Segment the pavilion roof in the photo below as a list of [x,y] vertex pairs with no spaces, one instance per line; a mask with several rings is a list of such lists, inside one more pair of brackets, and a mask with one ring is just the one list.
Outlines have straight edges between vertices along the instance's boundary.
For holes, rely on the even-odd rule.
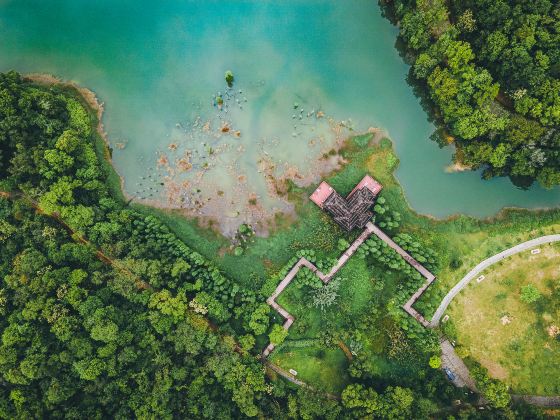
[[333,216],[334,220],[342,227],[349,232],[356,227],[363,228],[369,220],[373,217],[373,213],[369,209],[375,203],[376,197],[382,188],[382,185],[375,180],[367,174],[355,187],[345,199],[327,183],[323,181],[310,197],[313,202]]

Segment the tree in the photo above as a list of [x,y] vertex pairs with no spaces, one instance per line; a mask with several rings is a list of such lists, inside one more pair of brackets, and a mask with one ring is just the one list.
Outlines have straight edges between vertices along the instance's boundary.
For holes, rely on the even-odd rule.
[[364,417],[376,413],[381,407],[381,402],[379,396],[376,391],[370,388],[366,388],[362,385],[358,384],[350,384],[342,391],[342,402],[343,406],[352,411],[356,417]]
[[240,337],[239,338],[239,342],[242,348],[246,351],[250,351],[255,345],[256,341],[253,335],[249,334],[247,334]]
[[267,329],[269,324],[269,318],[270,308],[268,304],[263,303],[263,304],[258,305],[256,309],[251,314],[249,323],[249,327],[256,335],[260,335],[264,333]]
[[232,71],[231,70],[227,70],[225,73],[225,80],[228,86],[231,87],[232,87],[234,80],[234,76]]
[[279,345],[280,344],[284,341],[288,334],[288,330],[282,327],[281,325],[275,324],[272,328],[271,332],[269,334],[269,338],[271,343],[275,345]]
[[478,365],[471,369],[471,373],[476,382],[477,386],[483,395],[490,403],[494,407],[499,408],[503,408],[508,406],[511,400],[507,385],[498,380],[488,377],[488,370]]
[[414,396],[411,390],[403,387],[395,386],[397,387],[388,387],[383,394],[383,411],[382,416],[389,419],[393,419],[410,418],[411,414],[411,408],[414,401]]
[[538,1],[522,6],[519,2],[466,0],[436,1],[407,1],[385,2],[385,6],[399,24],[400,35],[413,61],[412,74],[419,80],[418,87],[432,102],[429,107],[442,132],[449,133],[457,149],[455,160],[477,169],[483,168],[483,178],[508,175],[529,183],[535,180],[547,189],[560,184],[560,168],[558,132],[560,121],[560,80],[557,67],[560,50],[560,37],[557,29],[560,17],[557,7],[549,0]]
[[375,417],[391,419],[410,418],[412,405],[414,401],[414,396],[410,389],[399,387],[387,387],[383,394],[379,394],[371,388],[366,388],[362,385],[358,384],[351,384],[345,388],[342,394],[342,402],[345,407],[351,410],[355,417]]

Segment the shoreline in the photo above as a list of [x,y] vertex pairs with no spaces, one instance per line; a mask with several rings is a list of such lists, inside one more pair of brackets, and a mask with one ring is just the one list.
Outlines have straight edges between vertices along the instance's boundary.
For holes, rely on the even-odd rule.
[[97,117],[97,124],[96,131],[103,139],[108,147],[110,147],[107,134],[102,123],[102,117],[104,113],[104,102],[100,101],[95,92],[88,88],[84,87],[73,81],[68,81],[47,73],[30,73],[22,75],[23,79],[28,80],[34,83],[46,86],[58,85],[75,89],[81,96],[90,108],[90,109],[94,111]]
[[120,189],[120,193],[127,203],[134,198],[126,193],[124,186],[125,180],[119,173],[112,159],[112,150],[107,133],[105,130],[102,118],[105,111],[104,102],[100,101],[96,93],[92,90],[86,87],[80,85],[74,81],[64,79],[48,73],[29,73],[22,75],[22,78],[36,84],[49,87],[52,86],[58,86],[75,90],[80,96],[85,103],[89,111],[94,113],[96,120],[95,132],[104,143],[104,158],[114,173],[119,179]]
[[462,172],[471,171],[473,170],[472,166],[466,165],[460,162],[455,162],[450,164],[445,167],[445,172],[448,173],[458,173]]
[[[80,85],[76,81],[66,80],[48,73],[30,73],[22,74],[22,78],[36,84],[47,86],[57,85],[75,90],[83,100],[89,109],[95,114],[97,120],[96,132],[104,143],[105,150],[104,157],[114,173],[119,178],[120,192],[125,202],[143,206],[156,208],[161,211],[170,212],[179,211],[183,217],[195,220],[199,227],[213,230],[221,225],[220,221],[212,217],[201,215],[191,214],[184,209],[179,209],[167,206],[154,200],[144,200],[138,201],[135,195],[130,194],[124,189],[125,182],[124,177],[120,175],[112,159],[110,142],[102,120],[105,111],[104,104],[93,90]],[[436,222],[450,221],[463,216],[484,222],[490,222],[504,217],[508,212],[515,211],[534,213],[539,212],[553,211],[559,209],[560,207],[539,207],[531,208],[512,206],[505,206],[492,215],[484,217],[478,217],[459,212],[443,217],[437,217],[431,214],[419,212],[412,207],[403,188],[395,174],[398,165],[394,169],[393,174],[402,191],[407,206],[412,213],[418,216],[426,217]],[[333,148],[336,152],[335,157],[341,158],[340,151],[344,148],[347,141],[354,136],[371,133],[373,135],[370,144],[376,144],[383,138],[388,138],[393,144],[393,141],[385,129],[378,127],[369,127],[365,132],[355,133],[341,141],[337,139]],[[445,171],[449,173],[466,171],[471,170],[468,166],[455,162],[445,167]],[[336,167],[331,167],[327,172],[319,171],[318,177],[324,178],[332,175],[341,169],[340,163],[344,164],[348,162],[340,162]],[[275,217],[274,214],[254,222],[255,226]],[[305,188],[309,184],[305,182],[301,186]],[[227,237],[219,228],[221,236]],[[275,226],[271,226],[271,230],[275,232]],[[286,177],[282,177],[281,181],[285,181]],[[286,215],[293,217],[291,212]],[[284,199],[279,194],[277,198]],[[297,185],[297,180],[293,180]]]

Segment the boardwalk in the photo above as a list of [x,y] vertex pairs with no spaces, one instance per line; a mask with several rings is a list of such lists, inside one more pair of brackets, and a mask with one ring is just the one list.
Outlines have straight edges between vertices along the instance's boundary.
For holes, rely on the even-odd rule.
[[[365,229],[360,235],[340,257],[335,265],[331,269],[327,275],[323,273],[311,262],[304,257],[300,258],[284,278],[278,285],[272,295],[267,299],[267,303],[279,313],[285,320],[283,328],[288,330],[293,323],[295,318],[276,302],[276,299],[292,281],[303,266],[309,269],[326,285],[344,265],[364,241],[368,239],[372,234],[374,225],[368,222]],[[270,343],[262,353],[263,357],[267,357],[275,348],[274,344]]]
[[373,233],[386,243],[400,255],[414,268],[427,280],[408,301],[403,305],[403,309],[409,314],[419,321],[423,326],[427,327],[429,323],[423,316],[412,307],[416,301],[435,279],[434,275],[411,256],[375,225],[373,225]]
[[386,243],[400,255],[414,268],[424,277],[432,282],[436,277],[424,267],[411,256],[380,229],[376,226],[370,223],[372,231],[377,236]]
[[[276,302],[277,298],[291,282],[302,267],[307,267],[322,281],[327,284],[346,263],[357,250],[361,244],[365,241],[373,234],[386,243],[407,261],[414,268],[427,279],[424,289],[419,290],[403,307],[403,309],[427,326],[427,321],[411,307],[421,293],[435,280],[435,276],[418,262],[372,222],[368,222],[364,230],[360,235],[339,258],[336,263],[327,274],[322,273],[316,266],[305,258],[301,257],[279,284],[271,296],[267,299],[267,303],[279,313],[285,320],[283,326],[287,331],[296,319],[284,308]],[[275,348],[274,344],[270,343],[264,350],[262,354],[265,359]]]

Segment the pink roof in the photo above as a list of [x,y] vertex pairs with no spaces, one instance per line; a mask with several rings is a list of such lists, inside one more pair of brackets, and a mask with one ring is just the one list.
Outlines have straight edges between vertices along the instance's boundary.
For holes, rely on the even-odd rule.
[[323,181],[312,194],[309,198],[322,209],[324,201],[335,191],[327,182]]
[[348,195],[347,197],[350,197],[355,191],[360,189],[364,187],[366,187],[376,196],[381,190],[383,188],[381,184],[368,175],[365,175],[362,179],[356,186]]
[[[321,208],[323,208],[324,201],[335,191],[327,182],[323,181],[312,194],[310,197],[311,200]],[[383,186],[369,175],[365,175],[352,191],[348,194],[347,199],[357,190],[366,187],[376,196],[377,196],[383,187]]]

